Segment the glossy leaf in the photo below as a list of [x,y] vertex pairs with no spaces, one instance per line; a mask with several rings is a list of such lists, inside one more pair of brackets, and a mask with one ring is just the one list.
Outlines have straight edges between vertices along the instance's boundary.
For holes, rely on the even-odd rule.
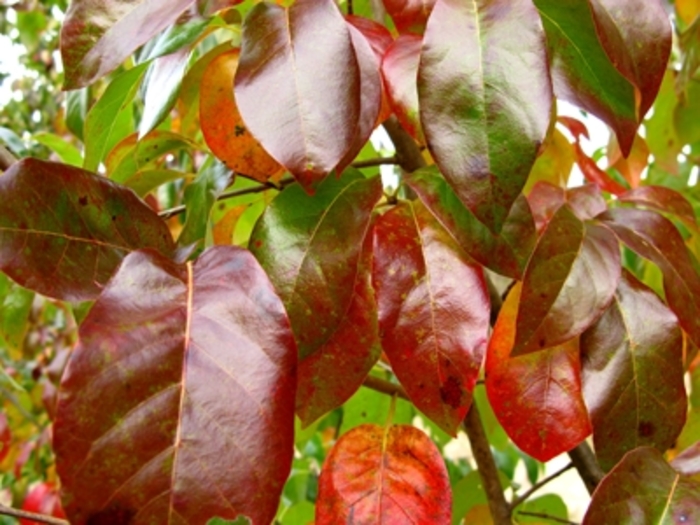
[[617,240],[607,229],[591,224],[584,224],[574,214],[568,205],[562,205],[550,220],[541,236],[530,260],[524,276],[521,303],[516,322],[517,327],[514,345],[512,351],[513,356],[529,353],[560,344],[579,335],[594,323],[603,313],[612,299],[620,277],[620,255]]
[[422,34],[429,16],[436,0],[382,0],[387,12],[391,17],[397,29],[401,33],[413,33]]
[[61,32],[61,51],[65,72],[64,89],[74,89],[85,86],[104,76],[116,68],[134,51],[176,21],[180,14],[190,6],[194,0],[157,0],[153,1],[135,0],[73,0],[70,4]]
[[369,226],[372,209],[382,195],[382,188],[380,178],[366,179],[356,170],[346,170],[341,178],[329,177],[318,188],[315,196],[311,197],[298,185],[290,185],[270,203],[253,231],[249,247],[270,277],[287,309],[298,346],[300,359],[307,358],[328,342],[339,328],[352,301],[362,245]]
[[695,268],[693,259],[677,229],[669,220],[652,211],[624,208],[610,210],[599,216],[599,220],[615,232],[622,242],[639,255],[654,262],[660,269],[663,274],[666,300],[669,306],[678,317],[681,325],[696,345],[700,344],[700,278]]
[[469,255],[484,266],[504,275],[517,279],[521,278],[536,242],[535,224],[527,200],[521,196],[512,208],[500,235],[495,235],[469,211],[459,199],[453,190],[434,167],[419,170],[405,177],[405,181],[418,195],[423,204],[428,207],[443,226]]
[[25,159],[15,164],[0,177],[0,196],[4,204],[0,211],[0,269],[21,285],[46,295],[64,300],[75,301],[94,299],[127,253],[140,248],[153,248],[168,256],[173,252],[173,243],[167,228],[154,212],[130,191],[90,172],[69,166],[32,159]]
[[641,447],[629,453],[622,460],[601,482],[593,495],[593,499],[584,519],[583,525],[597,525],[601,523],[644,523],[673,524],[696,523],[700,521],[700,483],[681,475],[668,465],[659,451],[651,447]]
[[676,471],[682,474],[692,476],[700,474],[700,440],[693,445],[684,450],[672,460],[671,465]]
[[591,426],[581,390],[579,352],[578,339],[571,339],[562,345],[549,348],[540,352],[515,357],[511,355],[516,333],[516,314],[523,304],[522,285],[518,282],[511,290],[502,307],[488,346],[486,361],[486,389],[490,403],[499,421],[510,437],[519,448],[536,459],[543,462],[575,447],[591,433]]
[[653,186],[641,186],[623,194],[618,197],[621,202],[625,202],[643,206],[655,210],[676,215],[688,225],[692,225],[696,224],[696,218],[694,209],[686,197],[682,194],[670,188],[651,185]]
[[588,156],[583,150],[577,141],[574,145],[576,156],[576,161],[584,176],[590,183],[597,184],[602,190],[615,195],[620,195],[628,190],[613,178],[605,171],[600,168],[595,161]]
[[66,511],[72,523],[127,523],[136,517],[147,522],[204,524],[214,516],[231,519],[244,514],[255,524],[269,524],[275,514],[282,488],[290,469],[293,450],[293,407],[296,359],[294,343],[284,309],[264,273],[248,252],[232,247],[218,247],[205,252],[194,264],[178,265],[154,253],[140,251],[129,255],[81,325],[79,346],[72,355],[61,384],[53,439]]
[[275,159],[287,168],[304,187],[310,190],[338,164],[353,144],[361,108],[361,76],[348,27],[333,0],[297,0],[290,8],[261,2],[251,10],[243,26],[243,42],[239,64],[235,79],[235,99],[240,112],[251,133]]
[[537,226],[538,231],[543,229],[563,204],[567,203],[576,217],[583,221],[590,219],[607,210],[607,205],[601,194],[597,185],[592,184],[566,189],[543,182],[538,182],[533,188],[527,198]]
[[629,451],[639,446],[654,446],[663,452],[674,444],[685,423],[687,403],[683,380],[683,337],[676,317],[651,290],[625,270],[611,306],[597,323],[582,335],[581,341],[584,395],[591,417],[596,455],[602,468],[608,471]]
[[232,170],[249,176],[264,182],[271,176],[280,171],[281,167],[263,148],[247,129],[236,106],[233,91],[233,81],[239,58],[239,50],[233,49],[215,57],[205,69],[202,77],[199,100],[201,128],[205,139],[212,152]]
[[486,348],[490,314],[489,296],[481,269],[468,256],[422,204],[405,202],[394,207],[379,218],[375,228],[373,280],[377,295],[382,346],[392,364],[392,368],[413,403],[442,429],[453,436],[471,404],[473,391]]
[[552,88],[547,68],[547,55],[541,21],[530,0],[512,0],[508,2],[445,0],[438,0],[429,19],[424,38],[418,74],[418,91],[421,122],[431,153],[462,202],[495,233],[500,232],[510,209],[524,185],[549,128],[552,99]]
[[335,445],[328,456],[321,472],[316,511],[316,525],[327,525],[341,523],[428,523],[438,525],[449,525],[452,496],[446,469],[439,451],[423,432],[411,426],[392,426],[386,429],[376,425],[362,425],[343,435]]
[[638,135],[636,135],[627,159],[623,156],[615,135],[611,135],[607,150],[608,162],[609,169],[615,169],[622,175],[632,188],[637,188],[641,185],[642,175],[649,163],[649,159],[650,151],[645,139]]

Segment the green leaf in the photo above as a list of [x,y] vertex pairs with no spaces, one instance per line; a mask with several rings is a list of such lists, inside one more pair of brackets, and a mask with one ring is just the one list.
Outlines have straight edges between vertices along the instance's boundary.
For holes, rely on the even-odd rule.
[[0,140],[4,142],[9,148],[9,149],[13,151],[16,156],[22,158],[28,155],[25,144],[21,138],[13,131],[9,129],[4,127],[0,127]]
[[82,154],[76,147],[58,135],[48,132],[41,132],[34,134],[32,138],[37,142],[47,147],[59,155],[62,161],[67,164],[78,167],[82,166],[83,160]]
[[24,340],[28,329],[29,317],[34,297],[34,293],[13,283],[4,275],[0,273],[0,339],[6,344],[12,355],[17,356],[22,354]]
[[85,119],[88,112],[88,108],[90,96],[90,89],[86,87],[78,90],[70,91],[66,93],[66,113],[65,117],[66,127],[78,138],[84,142],[84,131]]
[[[388,419],[392,399],[385,394],[363,387],[358,390],[343,406],[342,422],[340,426],[339,435],[344,434],[354,428],[364,424],[372,424],[383,425]],[[412,404],[404,399],[399,398],[395,399],[396,404],[392,420],[396,424],[411,424],[416,412]]]

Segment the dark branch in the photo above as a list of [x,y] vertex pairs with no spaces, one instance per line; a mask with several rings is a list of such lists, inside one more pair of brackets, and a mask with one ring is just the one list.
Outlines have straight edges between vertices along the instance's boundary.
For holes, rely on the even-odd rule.
[[569,525],[581,525],[576,522],[574,522],[543,513],[524,511],[518,511],[518,514],[526,516],[536,517],[552,521],[558,523]]
[[16,509],[2,505],[0,505],[0,515],[5,515],[21,519],[33,520],[37,522],[52,525],[70,525],[70,523],[66,520],[45,515]]
[[382,124],[394,144],[396,151],[396,159],[398,163],[405,172],[410,173],[427,165],[418,146],[414,140],[402,127],[395,116],[391,116]]
[[511,510],[515,508],[519,505],[526,501],[532,494],[544,486],[548,483],[561,475],[575,466],[572,462],[566,465],[566,466],[547,477],[534,484],[531,488],[521,495],[516,497],[513,501],[510,506]]
[[383,165],[392,165],[399,164],[398,158],[395,156],[390,157],[381,157],[372,159],[368,159],[363,161],[357,161],[352,163],[351,166],[355,168],[364,168]]
[[587,442],[584,441],[568,453],[571,460],[583,481],[588,491],[591,495],[604,476],[602,469],[601,469],[593,452]]
[[0,171],[5,171],[13,164],[19,160],[7,149],[7,148],[0,144]]

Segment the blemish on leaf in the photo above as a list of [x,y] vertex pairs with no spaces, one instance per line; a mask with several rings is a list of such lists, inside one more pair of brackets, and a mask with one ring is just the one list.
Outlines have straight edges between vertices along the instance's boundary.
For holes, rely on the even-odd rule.
[[78,200],[78,201],[81,206],[85,206],[88,204],[88,200],[87,196],[80,196]]
[[440,390],[441,400],[453,408],[457,408],[460,406],[463,392],[460,380],[454,376],[449,376],[446,382],[441,386]]
[[655,427],[653,423],[649,422],[641,421],[638,426],[638,436],[646,438],[651,437],[655,432]]
[[235,130],[234,132],[236,137],[238,137],[244,135],[246,131],[246,128],[242,126],[238,125],[235,126]]

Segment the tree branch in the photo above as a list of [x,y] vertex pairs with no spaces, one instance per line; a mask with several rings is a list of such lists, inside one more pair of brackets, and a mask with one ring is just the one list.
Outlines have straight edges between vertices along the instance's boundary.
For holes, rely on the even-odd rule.
[[395,395],[400,398],[407,400],[409,399],[403,387],[394,383],[382,379],[368,374],[362,385],[371,389],[391,396]]
[[525,511],[518,511],[518,514],[526,516],[536,517],[552,521],[558,523],[569,525],[581,525],[576,522],[574,522],[553,516],[548,514],[535,512]]
[[396,159],[398,163],[405,172],[410,173],[427,165],[415,141],[403,128],[396,117],[392,115],[382,124],[394,144],[396,151]]
[[0,144],[0,171],[5,171],[13,164],[19,160],[4,146]]
[[584,441],[568,453],[571,460],[583,481],[588,491],[591,495],[604,476],[604,474],[598,463],[596,458],[588,442]]
[[534,484],[531,488],[521,495],[516,497],[510,505],[511,511],[524,502],[535,492],[551,481],[558,477],[575,466],[572,462],[566,465],[566,466],[547,477]]
[[21,519],[27,519],[46,524],[53,525],[70,525],[70,523],[66,520],[45,515],[12,508],[0,504],[0,515],[5,515]]
[[384,165],[392,165],[399,164],[398,158],[395,156],[390,157],[381,157],[372,159],[368,159],[363,161],[357,161],[352,163],[351,166],[355,168],[363,168]]

